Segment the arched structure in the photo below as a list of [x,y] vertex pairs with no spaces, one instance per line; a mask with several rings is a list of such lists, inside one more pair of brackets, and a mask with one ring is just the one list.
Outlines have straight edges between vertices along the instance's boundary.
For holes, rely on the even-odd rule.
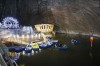
[[50,32],[52,32],[54,27],[54,25],[52,24],[39,24],[35,25],[36,30],[39,32],[45,33]]
[[37,24],[36,26],[35,24],[36,31],[41,33],[45,33],[44,34],[43,36],[42,34],[40,35],[44,37],[45,34],[45,37],[50,37],[55,36],[55,32],[53,31],[54,25],[52,24]]

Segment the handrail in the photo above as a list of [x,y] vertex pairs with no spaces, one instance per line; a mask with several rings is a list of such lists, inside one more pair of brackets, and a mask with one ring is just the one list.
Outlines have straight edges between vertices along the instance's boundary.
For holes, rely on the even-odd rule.
[[[4,50],[4,47],[2,49],[5,55],[5,57],[7,57],[8,62],[9,62],[10,66],[14,66],[13,62],[12,62],[11,58],[8,56],[8,53]],[[15,63],[16,64],[16,66],[18,66],[17,63]],[[3,44],[2,44],[3,45]],[[6,46],[5,47],[6,47]],[[14,62],[15,62],[15,61]]]
[[14,62],[16,66],[18,66],[18,65],[13,59],[13,64]]
[[7,66],[6,62],[5,62],[1,53],[0,52],[0,57],[2,63],[3,61],[2,65],[0,62],[0,66]]

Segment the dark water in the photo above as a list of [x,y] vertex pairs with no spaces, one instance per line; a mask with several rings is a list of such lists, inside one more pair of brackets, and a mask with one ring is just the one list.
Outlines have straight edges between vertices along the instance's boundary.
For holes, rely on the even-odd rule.
[[[81,35],[73,36],[72,35],[68,36],[64,34],[58,34],[60,35],[55,35],[57,36],[53,39],[59,39],[59,43],[67,44],[67,45],[69,48],[69,50],[65,51],[61,51],[57,50],[53,47],[45,50],[40,50],[42,51],[38,53],[33,55],[28,56],[22,55],[20,55],[20,58],[15,62],[17,62],[19,66],[97,66],[98,64],[100,65],[99,61],[100,59],[100,38],[96,37],[94,37],[94,40],[92,50],[90,47],[89,36],[79,36]],[[72,45],[68,44],[68,41],[73,38],[76,39],[80,41],[80,44],[76,45]]]

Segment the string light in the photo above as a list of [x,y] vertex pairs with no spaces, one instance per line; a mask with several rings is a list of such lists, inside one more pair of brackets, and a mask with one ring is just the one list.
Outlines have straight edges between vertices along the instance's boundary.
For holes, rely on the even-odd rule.
[[[0,26],[1,28],[18,28],[19,27],[19,23],[18,20],[12,17],[7,17],[5,18],[4,18]],[[2,26],[3,26],[4,27],[2,27]]]

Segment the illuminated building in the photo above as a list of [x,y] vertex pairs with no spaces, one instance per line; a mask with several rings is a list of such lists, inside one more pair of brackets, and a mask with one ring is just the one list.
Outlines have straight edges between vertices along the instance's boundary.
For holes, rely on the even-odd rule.
[[45,33],[52,32],[54,27],[54,25],[50,24],[38,24],[36,25],[35,26],[36,30],[39,32]]
[[36,26],[35,24],[36,31],[42,33],[43,33],[49,37],[52,37],[50,36],[55,35],[55,32],[53,31],[54,25],[52,24],[37,24]]

